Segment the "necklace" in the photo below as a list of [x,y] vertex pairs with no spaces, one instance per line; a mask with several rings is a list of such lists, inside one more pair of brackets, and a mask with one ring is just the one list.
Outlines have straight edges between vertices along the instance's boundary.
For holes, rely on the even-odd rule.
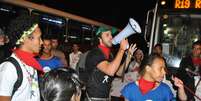
[[[31,87],[31,89],[30,94],[31,92],[30,98],[31,98],[36,95],[34,94],[36,93],[35,90],[36,89],[38,88],[38,83],[37,85],[38,78],[37,80],[36,72],[33,68],[27,67],[27,65],[19,58],[18,58],[25,69],[27,74],[27,77],[25,78],[27,78],[29,83]],[[16,54],[15,56],[17,57]]]

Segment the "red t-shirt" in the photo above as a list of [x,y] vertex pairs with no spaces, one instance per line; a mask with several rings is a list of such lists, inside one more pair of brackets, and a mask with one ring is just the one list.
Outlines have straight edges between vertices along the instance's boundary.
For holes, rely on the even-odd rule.
[[194,65],[199,65],[200,67],[201,63],[201,58],[193,58],[192,60]]

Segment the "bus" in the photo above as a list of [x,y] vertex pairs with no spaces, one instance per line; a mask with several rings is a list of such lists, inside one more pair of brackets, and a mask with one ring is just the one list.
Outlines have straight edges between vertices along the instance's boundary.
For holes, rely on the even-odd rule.
[[0,3],[0,18],[1,24],[0,22],[0,27],[5,30],[10,21],[20,14],[28,14],[32,16],[35,16],[39,18],[39,24],[41,28],[43,35],[46,34],[51,35],[58,38],[59,39],[61,43],[60,44],[62,50],[67,54],[71,52],[72,44],[75,43],[80,44],[80,48],[82,52],[86,51],[92,47],[95,43],[94,41],[96,29],[100,26],[105,26],[110,28],[115,26],[111,26],[91,19],[86,18],[66,12],[56,9],[25,0],[1,0]]
[[191,47],[192,47],[192,43],[196,41],[201,39],[201,16],[200,12],[201,8],[201,0],[158,0],[156,4],[154,9],[152,9],[147,12],[147,17],[145,27],[145,32],[144,36],[147,42],[148,42],[149,50],[149,54],[152,53],[154,45],[158,44],[156,43],[161,43],[163,47],[163,53],[165,56],[168,67],[178,68],[182,58],[183,57],[190,53]]

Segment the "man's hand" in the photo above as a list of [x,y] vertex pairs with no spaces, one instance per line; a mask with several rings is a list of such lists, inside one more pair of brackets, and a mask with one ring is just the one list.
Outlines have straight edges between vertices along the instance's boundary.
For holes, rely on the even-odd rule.
[[129,44],[127,39],[123,39],[120,43],[120,49],[125,51],[127,48],[127,47]]

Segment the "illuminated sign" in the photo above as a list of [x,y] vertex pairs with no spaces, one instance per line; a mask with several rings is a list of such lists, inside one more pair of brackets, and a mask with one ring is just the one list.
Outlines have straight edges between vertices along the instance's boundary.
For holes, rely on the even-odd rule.
[[186,9],[190,8],[201,9],[201,0],[175,0],[175,4],[174,8],[181,9]]

